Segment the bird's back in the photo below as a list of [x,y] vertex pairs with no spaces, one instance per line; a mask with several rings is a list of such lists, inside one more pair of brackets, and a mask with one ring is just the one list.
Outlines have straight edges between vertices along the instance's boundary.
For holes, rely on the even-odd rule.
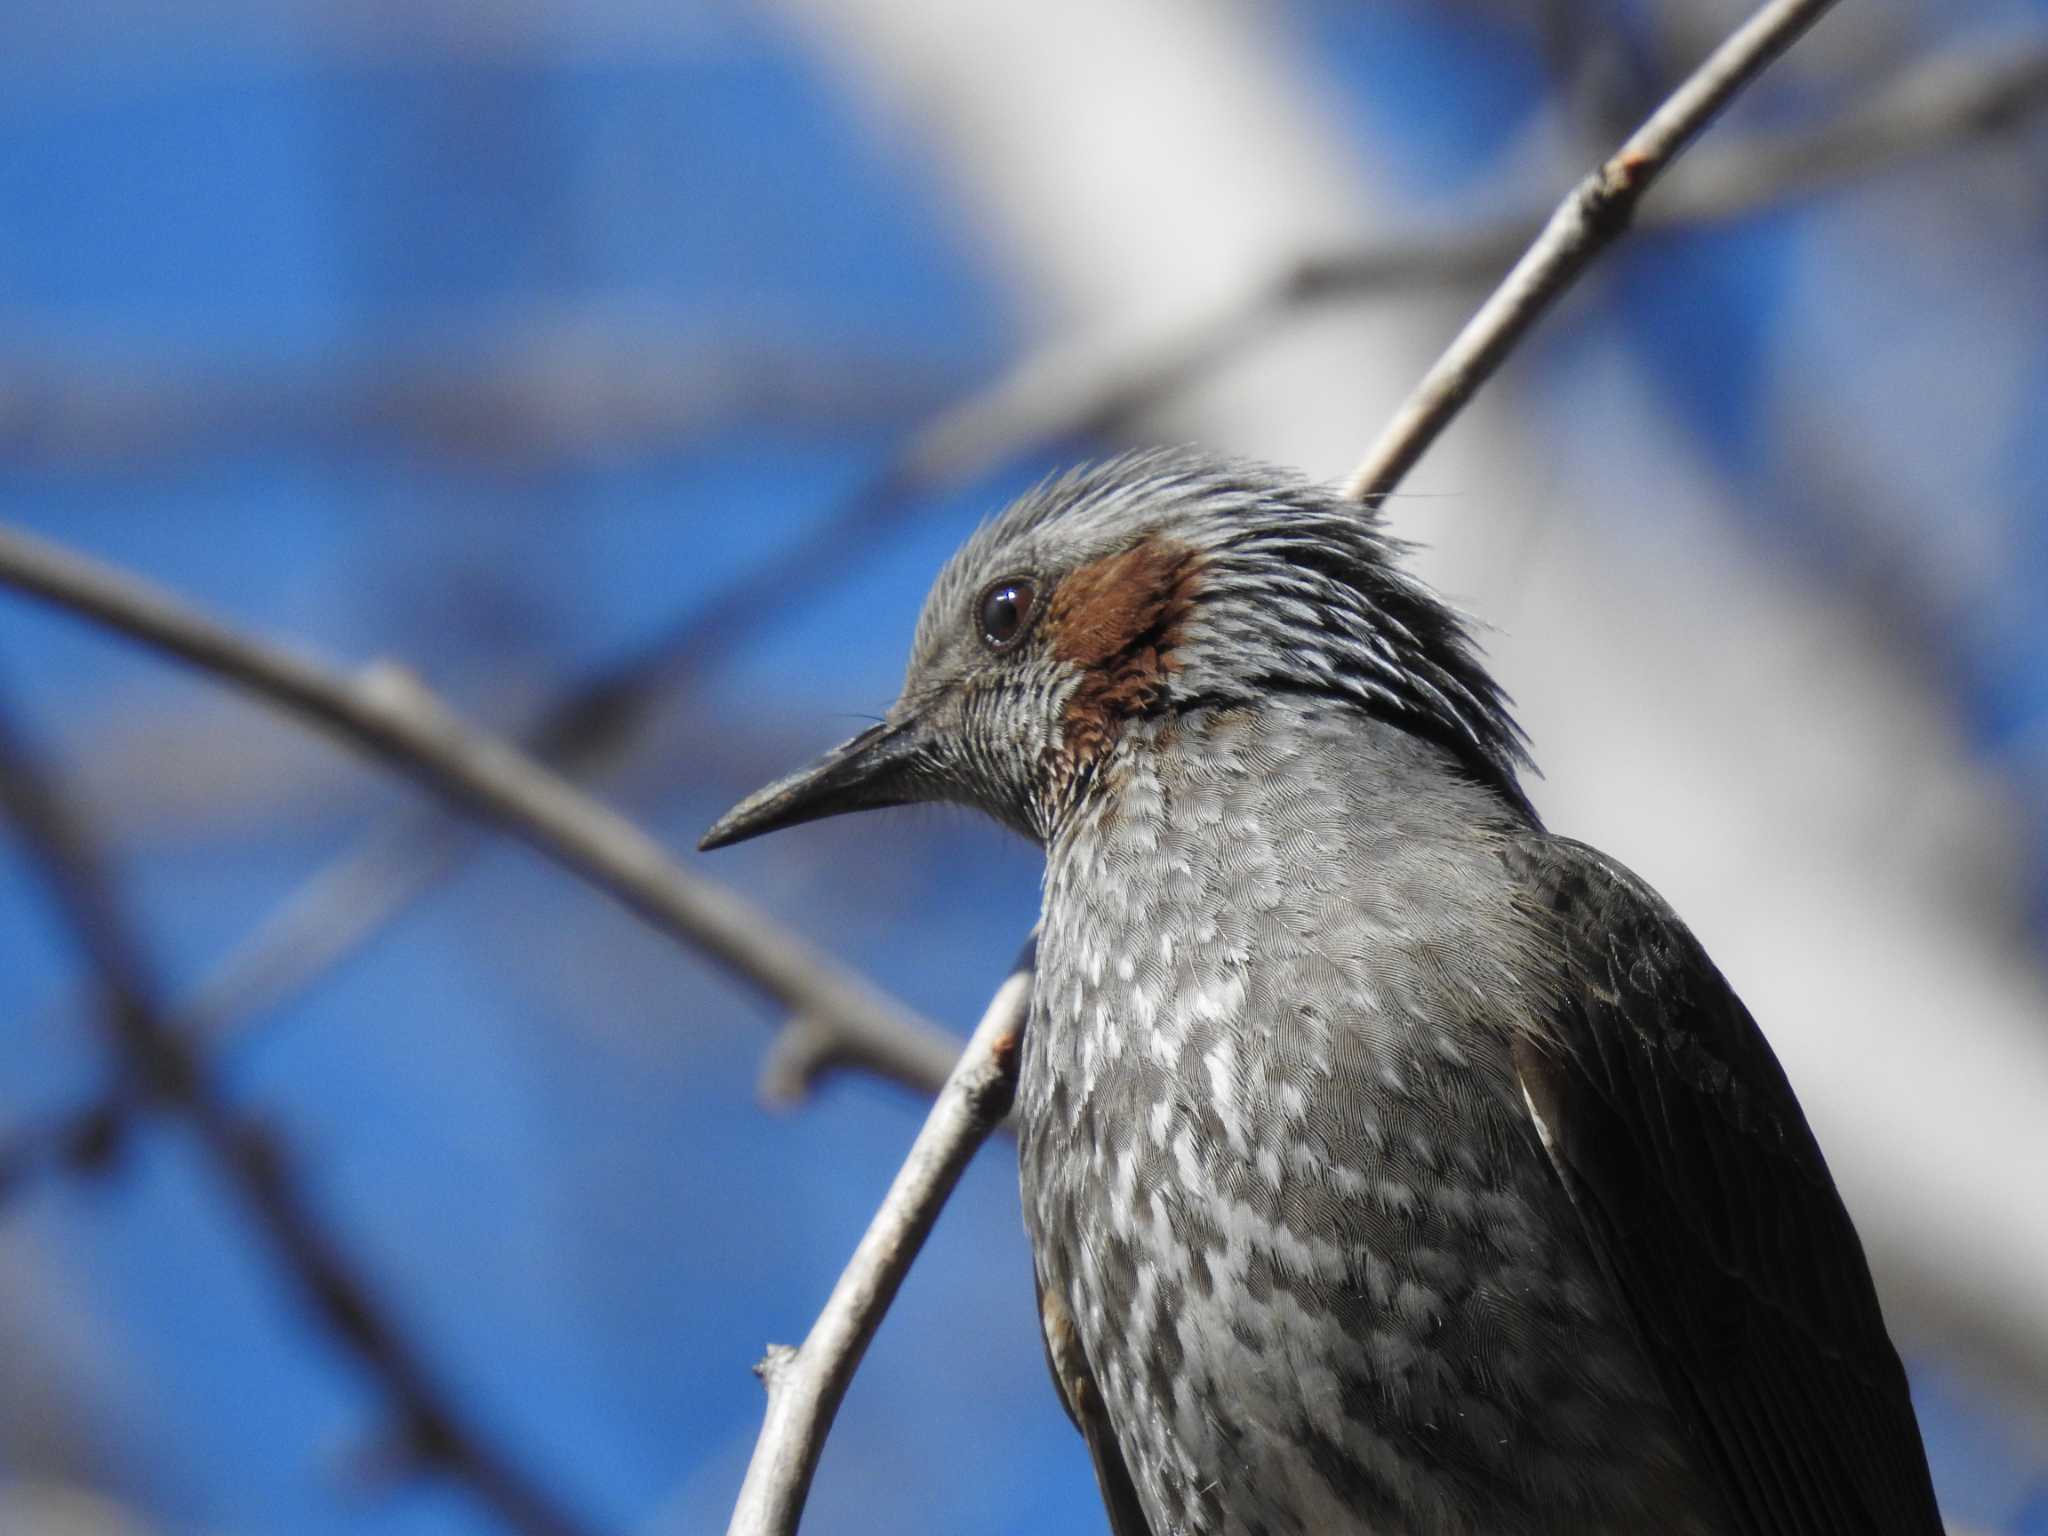
[[1556,985],[1557,957],[1517,888],[1502,849],[1526,828],[1421,742],[1339,703],[1285,698],[1255,710],[1197,710],[1149,724],[1106,771],[1118,777],[1050,848],[1039,979],[1019,1098],[1025,1203],[1042,1287],[1063,1310],[1151,1533],[1716,1530],[1716,1503],[1692,1472],[1675,1417],[1587,1248],[1516,1087],[1510,1044]]

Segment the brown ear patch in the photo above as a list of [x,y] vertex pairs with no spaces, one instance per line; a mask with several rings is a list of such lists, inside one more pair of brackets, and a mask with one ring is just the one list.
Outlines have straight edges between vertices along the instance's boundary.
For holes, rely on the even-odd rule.
[[1118,554],[1076,569],[1061,581],[1049,600],[1044,624],[1053,656],[1078,668],[1082,679],[1065,706],[1062,755],[1073,767],[1099,754],[1114,738],[1125,719],[1150,711],[1163,698],[1165,677],[1178,666],[1174,652],[1199,590],[1200,563],[1194,550],[1165,539],[1149,538]]

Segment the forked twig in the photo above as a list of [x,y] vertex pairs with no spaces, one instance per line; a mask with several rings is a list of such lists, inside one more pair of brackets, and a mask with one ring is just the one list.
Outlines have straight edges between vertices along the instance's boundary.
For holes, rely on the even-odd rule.
[[1537,320],[1604,248],[1624,233],[1638,203],[1655,180],[1727,103],[1836,2],[1832,0],[1771,0],[1725,41],[1612,156],[1580,183],[1553,214],[1541,234],[1397,412],[1343,488],[1347,498],[1371,504],[1392,491]]
[[555,862],[615,895],[640,915],[716,961],[730,974],[791,1010],[831,1019],[851,1037],[865,1041],[873,1059],[897,1065],[910,1085],[928,1092],[944,1081],[958,1050],[955,1040],[914,1016],[720,885],[688,875],[642,830],[507,744],[460,721],[410,673],[390,664],[376,664],[351,678],[232,630],[145,582],[18,531],[0,529],[0,580],[94,620],[249,690],[387,762],[518,835]]
[[1014,1091],[1035,958],[1035,939],[1021,953],[1011,974],[998,989],[823,1310],[799,1349],[772,1346],[756,1369],[768,1390],[767,1412],[727,1536],[793,1536],[827,1433],[863,1353],[946,1200],[977,1149],[1007,1114]]

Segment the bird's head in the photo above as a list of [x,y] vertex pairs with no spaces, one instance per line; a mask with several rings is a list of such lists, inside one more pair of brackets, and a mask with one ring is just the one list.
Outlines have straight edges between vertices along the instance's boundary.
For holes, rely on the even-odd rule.
[[1401,549],[1371,513],[1287,471],[1177,451],[1148,451],[1075,470],[1028,493],[979,530],[948,563],[925,601],[902,694],[882,720],[806,768],[752,795],[715,823],[700,845],[707,849],[844,811],[934,800],[975,806],[1040,842],[1091,792],[1112,792],[1114,761],[1151,724],[1196,707],[1257,706],[1280,695],[1315,696],[1383,718],[1438,746],[1449,766],[1493,787],[1516,809],[1527,810],[1515,775],[1526,759],[1520,734],[1456,615],[1394,563]]

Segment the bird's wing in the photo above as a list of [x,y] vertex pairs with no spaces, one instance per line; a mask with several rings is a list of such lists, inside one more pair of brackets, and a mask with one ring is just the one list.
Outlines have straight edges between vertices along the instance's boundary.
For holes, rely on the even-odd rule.
[[1049,1367],[1064,1407],[1088,1444],[1108,1515],[1112,1536],[1152,1536],[1069,1312],[1056,1290],[1047,1289],[1040,1280],[1038,1296],[1042,1335]]
[[1719,1488],[1742,1533],[1938,1533],[1942,1530],[1903,1370],[1887,1333],[1858,1238],[1783,1072],[1753,1020],[1687,929],[1652,890],[1598,851],[1561,838],[1528,837],[1509,853],[1526,892],[1546,909],[1566,952],[1562,999],[1539,1025],[1549,1036],[1518,1041],[1514,1066],[1543,1144],[1694,1443],[1702,1473]]

